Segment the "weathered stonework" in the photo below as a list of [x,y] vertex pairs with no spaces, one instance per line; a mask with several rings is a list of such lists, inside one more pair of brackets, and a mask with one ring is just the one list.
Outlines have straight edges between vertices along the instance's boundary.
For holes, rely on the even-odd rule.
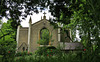
[[19,39],[17,40],[18,42],[17,46],[18,44],[17,48],[18,46],[18,51],[24,51],[22,50],[24,45],[25,48],[26,46],[25,50],[27,50],[28,44],[28,28],[20,28],[19,31]]

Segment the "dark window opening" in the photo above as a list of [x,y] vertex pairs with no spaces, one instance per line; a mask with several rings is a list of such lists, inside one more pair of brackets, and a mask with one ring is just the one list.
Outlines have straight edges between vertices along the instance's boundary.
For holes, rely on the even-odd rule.
[[28,46],[26,50],[27,52],[28,50]]
[[23,51],[25,51],[25,47],[23,47]]

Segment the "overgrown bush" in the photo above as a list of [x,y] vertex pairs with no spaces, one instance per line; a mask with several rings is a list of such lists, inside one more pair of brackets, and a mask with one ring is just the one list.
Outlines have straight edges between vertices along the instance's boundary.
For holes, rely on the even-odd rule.
[[1,41],[0,39],[0,55],[2,55],[2,62],[9,62],[13,61],[13,60],[15,57],[16,46],[16,42],[14,41],[9,40]]
[[43,47],[39,47],[37,51],[35,53],[36,55],[40,55],[41,57],[41,55],[48,56],[59,55],[61,52],[61,50],[57,49],[53,46],[45,47],[44,45]]
[[47,47],[38,47],[38,50],[34,53],[37,55],[46,55],[46,53]]
[[[46,50],[47,48],[43,47],[43,50],[45,50],[45,52],[43,53],[44,55],[40,55],[39,53],[37,56],[34,54],[30,56],[26,55],[26,56],[19,56],[19,57],[16,57],[15,62],[99,62],[100,55],[96,55],[95,52],[92,53],[89,53],[89,50],[85,49],[84,50],[80,50],[80,51],[70,51],[69,53],[66,53],[61,51],[60,52],[57,52],[57,54],[56,55],[51,55],[52,53],[51,52],[53,52],[53,50],[49,49],[49,52],[48,53],[46,52],[47,50]],[[41,54],[42,54],[43,51],[39,50],[36,53],[40,52],[41,51]],[[49,54],[49,55],[45,55],[45,54]],[[41,48],[38,48],[41,49]],[[44,53],[46,53],[44,54]]]
[[20,56],[28,56],[33,54],[30,52],[25,51],[23,52],[17,52],[15,56],[17,57]]

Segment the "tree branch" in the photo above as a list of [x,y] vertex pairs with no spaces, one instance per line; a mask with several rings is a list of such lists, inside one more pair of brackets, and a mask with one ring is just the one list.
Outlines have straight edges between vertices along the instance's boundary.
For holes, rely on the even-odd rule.
[[0,39],[7,35],[11,34],[11,33],[14,31],[10,32],[6,34],[4,34],[4,35],[0,37]]

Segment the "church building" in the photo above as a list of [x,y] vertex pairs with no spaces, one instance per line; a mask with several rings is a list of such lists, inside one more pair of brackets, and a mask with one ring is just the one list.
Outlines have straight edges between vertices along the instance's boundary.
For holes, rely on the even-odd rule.
[[[69,48],[71,45],[72,44],[68,44],[70,42],[69,38],[65,38],[65,34],[61,34],[61,29],[59,28],[54,29],[54,26],[50,24],[50,23],[46,18],[45,13],[42,20],[42,17],[41,20],[33,24],[32,25],[32,20],[30,16],[29,23],[29,27],[24,27],[18,26],[17,31],[17,40],[16,38],[17,44],[17,51],[21,52],[24,51],[34,52],[38,49],[37,48],[41,46],[41,45],[37,43],[38,39],[39,41],[41,37],[41,30],[46,29],[48,29],[49,33],[52,34],[52,40],[54,40],[52,44],[52,47],[53,46],[57,47],[58,45],[62,43],[63,40],[66,40],[64,41],[68,43],[65,43],[69,45],[66,46],[68,50]],[[51,44],[51,42],[49,42],[48,46],[50,46]],[[71,34],[69,31],[69,36]],[[74,48],[75,50],[75,47]]]

